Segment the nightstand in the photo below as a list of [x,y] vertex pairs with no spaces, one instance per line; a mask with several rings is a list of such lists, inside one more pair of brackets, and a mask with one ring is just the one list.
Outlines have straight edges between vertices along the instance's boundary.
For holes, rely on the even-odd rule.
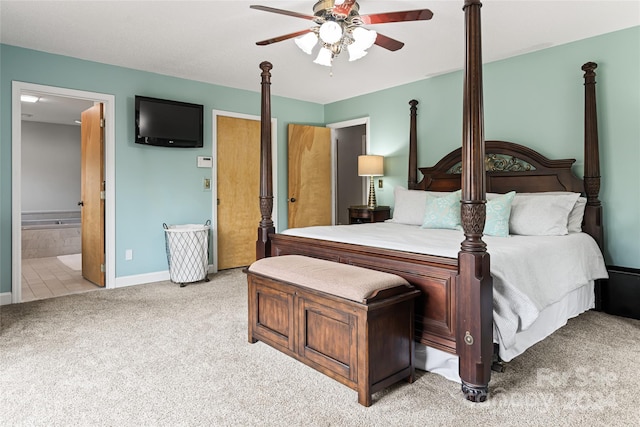
[[374,209],[370,209],[365,205],[361,205],[359,206],[353,206],[349,207],[349,223],[352,224],[366,223],[381,222],[390,218],[390,206],[378,206]]

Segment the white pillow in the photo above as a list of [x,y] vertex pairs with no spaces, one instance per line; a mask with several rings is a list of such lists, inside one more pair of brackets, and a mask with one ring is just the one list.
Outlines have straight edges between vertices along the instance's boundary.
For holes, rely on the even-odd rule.
[[[587,198],[580,196],[577,200],[569,215],[567,228],[569,233],[573,233],[582,232],[582,226],[586,204]],[[560,191],[553,192],[527,193],[518,193],[521,195],[531,196],[552,195],[565,195],[578,194],[576,193]],[[486,193],[487,200],[491,200],[503,195],[498,193]]]
[[569,215],[568,222],[568,232],[571,233],[582,232],[582,226],[584,215],[587,199],[584,197],[578,197],[578,198],[572,210]]
[[431,192],[419,190],[409,190],[398,185],[394,190],[394,202],[393,217],[389,222],[411,225],[421,225],[423,222],[426,206],[427,195],[435,196],[437,197],[446,195],[451,193],[445,192]]
[[394,189],[394,205],[392,222],[411,225],[421,225],[424,216],[426,199],[427,195],[425,191],[413,190],[408,190],[402,187],[398,186]]
[[580,193],[555,194],[543,193],[521,193],[515,195],[511,208],[511,213],[509,225],[511,234],[526,235],[564,235],[568,234],[568,223],[569,215],[576,203]]

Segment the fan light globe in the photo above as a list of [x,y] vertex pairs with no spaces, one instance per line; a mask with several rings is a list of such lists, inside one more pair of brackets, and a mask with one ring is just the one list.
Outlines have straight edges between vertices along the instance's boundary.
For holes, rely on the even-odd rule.
[[321,65],[327,66],[331,66],[332,64],[332,58],[333,54],[332,54],[331,50],[330,50],[326,48],[321,48],[316,59],[315,58],[314,63]]
[[315,46],[318,40],[318,36],[315,33],[311,32],[297,38],[293,40],[299,48],[304,52],[310,55],[314,46]]
[[347,48],[349,55],[349,61],[354,61],[359,59],[363,57],[367,54],[367,51],[361,49],[353,43],[353,44],[348,46]]
[[371,47],[375,42],[377,37],[377,33],[375,31],[366,29],[361,27],[356,27],[353,31],[354,45],[360,49],[365,50]]
[[342,28],[337,22],[333,21],[328,21],[323,23],[320,27],[319,34],[322,41],[328,44],[333,44],[337,42],[341,39],[342,35]]

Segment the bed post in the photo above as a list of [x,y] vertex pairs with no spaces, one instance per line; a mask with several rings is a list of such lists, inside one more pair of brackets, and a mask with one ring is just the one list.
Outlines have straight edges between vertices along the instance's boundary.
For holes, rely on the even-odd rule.
[[410,110],[410,124],[409,147],[409,156],[408,179],[408,189],[415,189],[418,183],[417,178],[417,126],[416,122],[418,101],[414,99],[408,102],[411,105]]
[[273,204],[272,178],[271,119],[270,90],[270,82],[272,63],[265,61],[260,64],[262,81],[261,82],[261,147],[260,151],[261,155],[260,164],[260,205],[261,219],[258,229],[256,247],[256,259],[261,259],[270,256],[271,246],[269,234],[275,232],[272,216]]
[[477,0],[464,0],[466,42],[463,103],[462,180],[461,218],[465,236],[458,256],[459,268],[457,279],[456,336],[456,346],[460,361],[459,372],[462,383],[462,390],[466,399],[475,402],[485,401],[488,395],[488,385],[491,377],[493,304],[492,297],[492,279],[490,275],[490,257],[486,250],[486,245],[482,238],[486,215],[485,168],[484,162],[485,152],[483,106],[481,32],[481,2]]
[[597,64],[593,62],[587,62],[581,67],[584,72],[585,100],[584,133],[584,154],[585,158],[584,175],[584,188],[587,199],[587,204],[585,208],[585,231],[595,239],[601,250],[604,250],[604,244],[602,224],[602,208],[600,200],[598,198],[600,187],[600,175],[597,118],[595,80]]

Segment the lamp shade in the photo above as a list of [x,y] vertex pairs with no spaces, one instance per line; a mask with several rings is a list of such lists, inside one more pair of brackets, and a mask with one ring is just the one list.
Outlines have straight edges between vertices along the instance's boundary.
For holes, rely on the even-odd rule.
[[298,47],[306,53],[310,55],[312,52],[313,47],[317,44],[318,40],[318,36],[314,33],[310,32],[301,37],[294,39],[294,41]]
[[368,30],[362,27],[356,27],[352,32],[354,40],[353,44],[357,46],[358,49],[366,50],[373,46],[377,38],[377,32],[372,30]]
[[362,49],[358,49],[358,47],[353,43],[347,47],[347,49],[349,53],[349,61],[354,61],[359,59],[363,57],[367,54],[367,51]]
[[358,176],[382,176],[384,172],[383,161],[384,157],[379,155],[359,155],[358,158]]
[[333,55],[331,51],[331,50],[328,49],[323,47],[319,51],[314,63],[326,66],[331,66],[332,64]]

